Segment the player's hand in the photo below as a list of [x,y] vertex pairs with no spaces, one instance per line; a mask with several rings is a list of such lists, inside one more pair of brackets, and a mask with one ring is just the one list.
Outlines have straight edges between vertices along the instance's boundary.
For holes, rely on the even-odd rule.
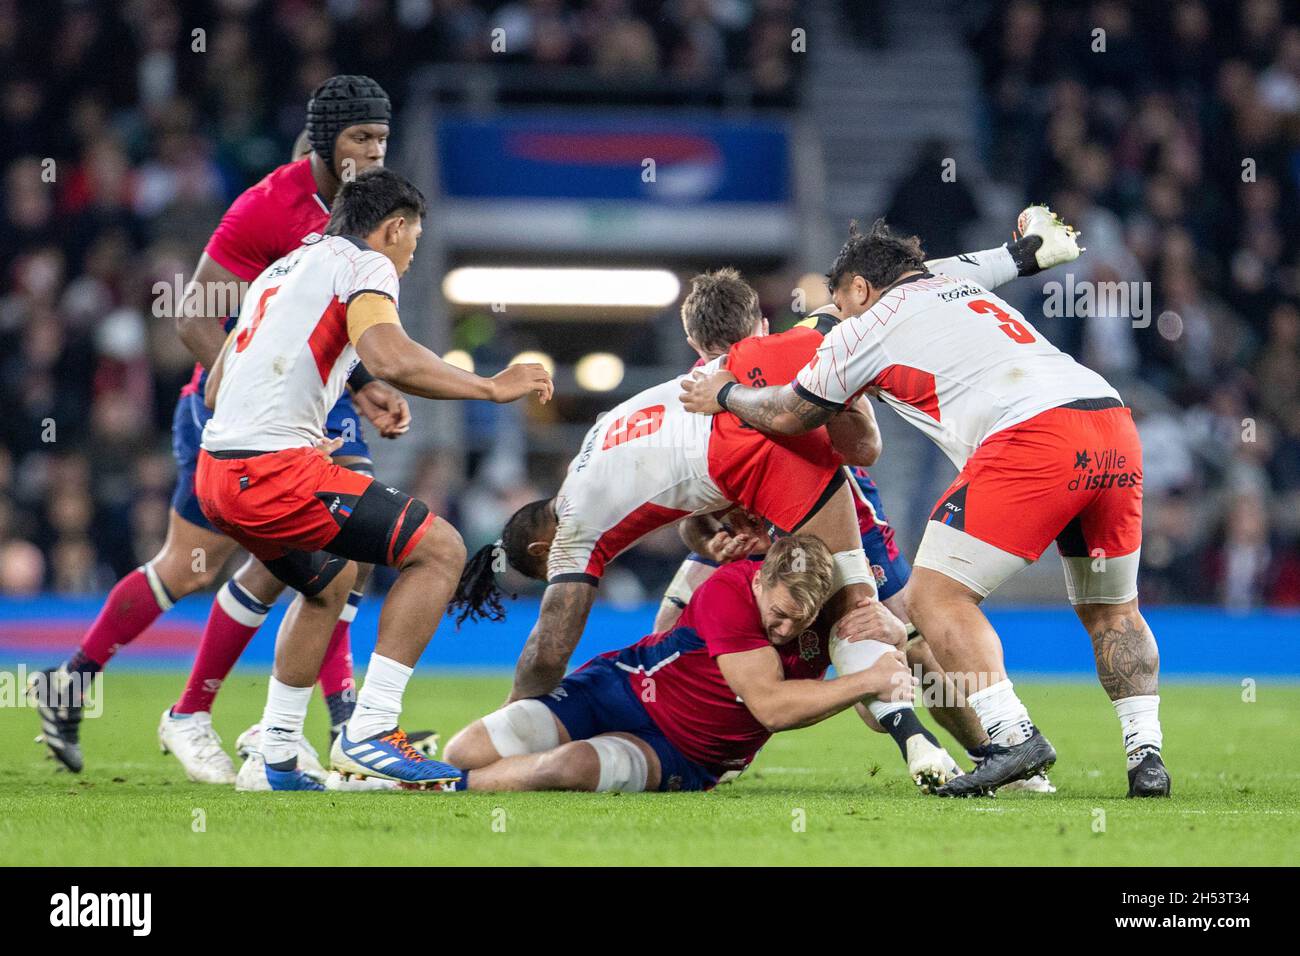
[[866,687],[866,694],[884,702],[912,702],[915,697],[915,688],[919,682],[908,666],[905,655],[901,650],[893,650],[883,655],[869,668],[861,673]]
[[749,556],[766,543],[755,536],[743,533],[733,534],[725,530],[720,530],[707,541],[702,552],[704,556],[719,564],[729,563]]
[[735,507],[722,516],[722,520],[733,535],[744,534],[764,539],[768,538],[767,524],[760,518],[740,507]]
[[377,379],[369,382],[362,388],[353,393],[353,400],[357,408],[375,427],[384,439],[394,439],[408,432],[411,419],[409,404],[403,395],[390,385]]
[[313,446],[314,450],[328,463],[334,454],[343,444],[344,440],[342,437],[330,438],[326,437],[316,442]]
[[857,605],[836,622],[836,632],[840,638],[849,641],[875,640],[897,647],[902,647],[907,641],[907,626],[881,602],[873,598],[860,600]]
[[544,404],[549,401],[553,394],[553,382],[549,374],[542,365],[535,363],[525,363],[510,366],[490,379],[492,390],[491,400],[498,403],[510,403],[530,393],[535,393],[540,403]]
[[701,371],[695,371],[688,377],[681,380],[682,392],[680,399],[687,410],[695,414],[715,415],[723,410],[717,399],[717,394],[726,383],[736,381],[735,375],[726,370],[720,369],[708,374]]

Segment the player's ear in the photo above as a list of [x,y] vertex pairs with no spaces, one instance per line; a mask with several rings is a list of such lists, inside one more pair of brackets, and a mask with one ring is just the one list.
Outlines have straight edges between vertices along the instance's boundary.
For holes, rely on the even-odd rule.
[[526,548],[526,552],[532,557],[540,559],[548,556],[551,546],[551,540],[544,541],[534,541],[529,543]]

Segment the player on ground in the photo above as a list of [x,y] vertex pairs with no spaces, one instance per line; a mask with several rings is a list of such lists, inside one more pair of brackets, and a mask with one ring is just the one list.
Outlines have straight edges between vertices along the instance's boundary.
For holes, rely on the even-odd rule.
[[[827,277],[838,308],[850,317],[827,336],[817,354],[789,385],[755,389],[735,388],[725,373],[714,371],[684,383],[682,402],[693,411],[714,415],[721,407],[772,434],[796,435],[816,428],[867,391],[875,392],[943,448],[961,472],[934,508],[914,564],[907,606],[947,672],[967,674],[967,697],[992,741],[992,753],[971,773],[940,787],[940,795],[972,796],[1049,768],[1056,752],[1034,725],[1006,675],[999,638],[979,608],[984,597],[1037,558],[1053,539],[1062,557],[1069,598],[1094,645],[1098,673],[1120,719],[1127,757],[1130,796],[1168,796],[1171,781],[1161,759],[1157,645],[1138,608],[1136,580],[1141,536],[1141,445],[1129,411],[1106,380],[1054,348],[1016,310],[976,282],[927,272],[918,240],[897,238],[879,221],[867,235],[853,231]],[[1022,232],[1051,213],[1043,207],[1031,207],[1021,215]]]
[[[850,646],[830,635],[838,672],[862,670],[906,638],[905,626],[879,604],[861,545],[853,499],[837,448],[853,460],[879,441],[869,405],[847,410],[823,431],[776,442],[724,415],[710,423],[684,412],[675,399],[680,387],[675,379],[634,396],[601,417],[588,434],[557,497],[527,504],[506,523],[501,548],[486,546],[470,561],[452,607],[498,619],[503,614],[492,567],[503,557],[522,574],[548,583],[539,617],[518,662],[512,699],[543,695],[559,684],[586,623],[605,564],[650,532],[688,517],[710,515],[738,505],[770,522],[781,533],[800,531],[820,538],[832,551],[838,578],[828,610],[832,620],[867,600],[876,614],[877,639]],[[756,381],[789,381],[822,339],[814,330],[797,328],[778,335],[742,337],[763,322],[755,304],[737,343],[718,361],[756,373]],[[961,770],[917,717],[909,701],[872,701],[868,706],[897,743],[915,782],[927,790]]]
[[[332,747],[332,762],[338,771],[425,786],[447,778],[448,767],[413,750],[399,724],[402,696],[413,667],[435,629],[464,566],[464,548],[458,533],[418,500],[325,458],[341,441],[325,438],[325,421],[359,358],[378,377],[406,392],[428,398],[513,401],[533,391],[548,401],[553,385],[541,365],[512,366],[490,380],[452,367],[405,335],[396,312],[399,276],[407,270],[420,234],[425,207],[420,191],[394,172],[376,166],[340,188],[324,237],[275,262],[251,284],[238,320],[218,358],[206,394],[216,407],[204,431],[195,487],[205,516],[261,560],[282,582],[308,595],[356,572],[352,561],[393,566],[400,572],[384,603],[377,644],[353,713]],[[252,764],[272,789],[323,789],[297,766],[303,722],[328,635],[293,629],[280,635],[262,726],[261,760]]]
[[[179,599],[211,585],[238,546],[211,526],[198,505],[193,486],[200,436],[209,415],[202,401],[206,373],[224,340],[223,325],[240,306],[242,285],[254,279],[266,266],[324,231],[331,203],[344,177],[384,162],[391,109],[385,91],[366,76],[335,76],[316,90],[308,106],[306,135],[313,153],[276,169],[244,193],[231,206],[207,244],[187,289],[176,323],[182,339],[198,359],[191,382],[182,391],[173,421],[173,445],[178,473],[166,540],[160,553],[117,583],[77,651],[45,680],[55,684],[94,678],[120,648],[134,640]],[[284,587],[258,562],[250,558],[216,596],[185,691],[162,718],[159,730],[161,745],[178,757],[192,781],[233,783],[236,769],[212,727],[210,713],[217,691]],[[400,394],[359,367],[326,421],[327,435],[344,439],[334,461],[364,474],[371,474],[370,454],[360,430],[357,408],[388,438],[400,436],[409,428],[409,408]],[[362,595],[360,578],[340,611],[332,591],[297,601],[290,619],[297,627],[334,629],[319,680],[335,728],[349,717],[355,698],[348,629]],[[43,737],[52,754],[74,773],[84,765],[79,739],[80,706],[42,709]]]
[[[834,586],[834,562],[823,542],[807,534],[779,538],[762,562],[739,561],[722,568],[700,587],[673,628],[591,660],[565,678],[552,693],[514,701],[459,732],[447,746],[446,758],[466,772],[456,788],[473,790],[704,791],[743,772],[772,733],[812,725],[864,699],[911,700],[913,683],[900,650],[891,649],[863,671],[823,680],[831,661],[827,627],[813,624]],[[840,620],[841,633],[853,633],[857,616],[870,621],[872,611],[866,607]]]
[[[704,364],[720,355],[741,331],[750,329],[758,312],[758,295],[731,269],[697,276],[681,312],[687,339]],[[694,589],[723,561],[732,560],[754,550],[754,535],[747,527],[732,535],[736,521],[734,513],[723,523],[708,515],[686,520],[678,528],[691,551],[667,589],[655,622],[655,632],[668,629]],[[910,566],[895,542],[874,481],[863,466],[851,470],[861,540],[882,602],[905,624],[911,625],[902,591],[910,577]],[[925,263],[929,270],[968,277],[994,288],[1018,276],[1034,275],[1043,268],[1034,254],[1048,238],[1065,252],[1045,264],[1054,265],[1077,256],[1077,246],[1064,241],[1066,227],[1049,221],[1036,224],[1038,235],[1030,233],[1001,247]],[[923,639],[915,638],[907,644],[908,661],[933,683],[936,692],[927,694],[926,703],[938,722],[963,745],[976,764],[988,755],[988,738],[973,713],[965,705],[959,688],[946,678]],[[797,325],[812,329],[824,337],[842,318],[833,305],[820,308]],[[1038,775],[1014,786],[1041,792],[1054,792],[1046,776]],[[880,453],[879,441],[865,451],[864,464],[872,465]],[[854,708],[870,727],[883,730],[864,706]]]

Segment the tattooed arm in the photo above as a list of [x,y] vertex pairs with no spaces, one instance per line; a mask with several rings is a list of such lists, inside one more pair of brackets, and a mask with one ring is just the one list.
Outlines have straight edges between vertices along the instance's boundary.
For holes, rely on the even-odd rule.
[[513,685],[508,702],[543,695],[554,689],[563,678],[571,655],[582,634],[596,594],[596,586],[583,582],[563,582],[548,585],[543,597],[538,621],[533,628],[517,663]]
[[[766,432],[784,435],[799,435],[824,425],[841,409],[812,403],[801,397],[791,385],[757,388],[741,387],[730,389],[725,408],[744,421]],[[719,370],[707,375],[699,373],[682,380],[682,402],[688,411],[700,414],[716,414],[724,409],[718,402],[718,394],[724,385],[735,380],[729,371]]]

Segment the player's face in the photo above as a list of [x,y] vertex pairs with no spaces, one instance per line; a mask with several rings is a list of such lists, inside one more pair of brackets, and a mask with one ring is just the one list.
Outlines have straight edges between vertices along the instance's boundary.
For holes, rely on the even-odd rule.
[[871,287],[861,276],[849,275],[842,278],[838,287],[834,290],[832,297],[836,307],[843,317],[858,316],[870,306]]
[[799,613],[798,606],[785,586],[778,583],[765,589],[757,575],[754,579],[754,590],[763,623],[769,640],[775,645],[782,645],[787,643],[805,630],[812,622],[812,618]]
[[422,221],[418,219],[407,219],[403,217],[399,222],[395,232],[393,253],[391,257],[399,276],[403,275],[408,270],[420,236],[422,232]]
[[374,166],[382,166],[386,155],[389,127],[381,123],[353,125],[346,128],[337,137],[335,149],[336,174],[342,179],[350,178],[347,174],[352,176]]

